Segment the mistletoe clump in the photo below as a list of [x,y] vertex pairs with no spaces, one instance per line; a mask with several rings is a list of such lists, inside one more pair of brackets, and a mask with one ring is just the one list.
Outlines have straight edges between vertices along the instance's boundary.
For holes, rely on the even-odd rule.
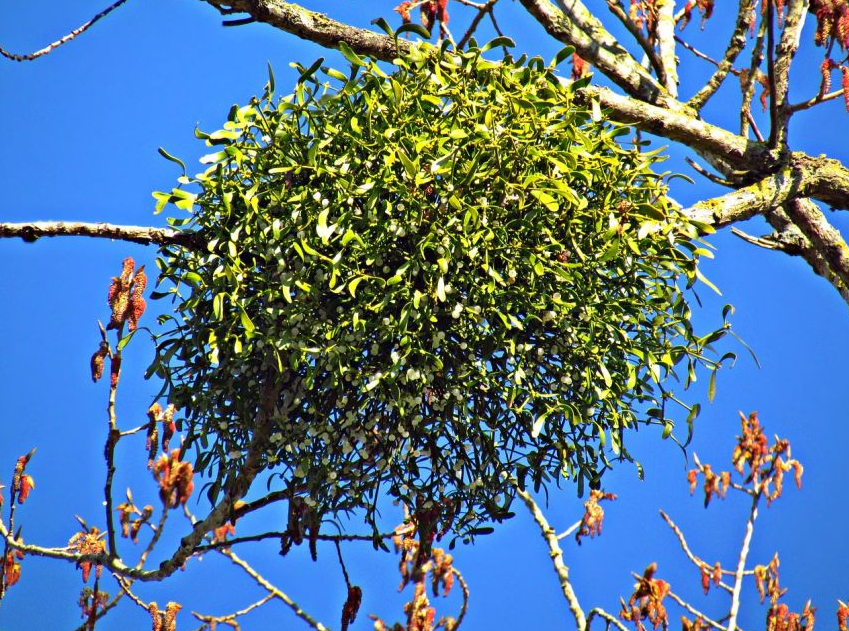
[[616,143],[628,131],[573,103],[573,88],[538,58],[492,62],[481,56],[490,46],[452,52],[419,46],[396,60],[393,73],[341,46],[351,68],[347,74],[316,64],[303,71],[293,94],[275,99],[273,76],[262,97],[232,110],[223,130],[199,136],[215,147],[206,173],[182,180],[201,189],[157,194],[162,208],[169,200],[190,214],[174,221],[202,237],[203,249],[166,246],[159,264],[177,303],[173,330],[160,338],[156,369],[167,379],[170,401],[187,412],[188,444],[197,447],[196,471],[212,476],[211,498],[229,487],[248,463],[270,472],[269,483],[309,513],[304,523],[320,524],[322,517],[355,510],[375,527],[378,498],[387,494],[410,508],[422,536],[449,531],[466,537],[481,531],[481,523],[508,517],[515,484],[541,486],[566,478],[595,487],[612,458],[629,458],[623,443],[626,431],[648,422],[672,430],[665,403],[674,397],[664,384],[680,370],[687,384],[697,364],[718,368],[703,352],[725,328],[701,338],[693,332],[685,291],[696,279],[700,227],[687,220],[667,198],[665,184],[649,167],[659,158]]

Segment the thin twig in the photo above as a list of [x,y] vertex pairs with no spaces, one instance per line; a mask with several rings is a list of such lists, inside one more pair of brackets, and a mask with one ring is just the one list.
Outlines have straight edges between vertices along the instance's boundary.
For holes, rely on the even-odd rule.
[[821,103],[841,97],[844,95],[843,89],[839,89],[824,95],[818,95],[806,101],[791,105],[789,109],[791,113],[793,113],[810,108]]
[[342,553],[340,544],[338,540],[334,542],[343,575],[346,586],[350,591],[351,584],[347,570]]
[[782,245],[769,237],[758,237],[749,234],[733,226],[731,229],[732,234],[751,244],[765,249],[776,250],[782,250]]
[[719,631],[728,631],[727,628],[722,625],[718,622],[713,620],[700,611],[696,609],[673,592],[670,590],[668,594],[678,605],[687,610],[690,614],[698,617],[711,626]]
[[468,609],[468,604],[470,596],[470,591],[467,583],[459,570],[452,566],[451,569],[452,573],[456,576],[461,588],[463,595],[463,600],[460,611],[453,628],[455,630],[462,624]]
[[[195,551],[201,553],[248,542],[256,542],[268,539],[279,539],[288,533],[285,531],[272,531],[261,533],[228,539],[224,541],[218,541],[196,546]],[[371,535],[343,534],[336,535],[319,534],[316,539],[320,541],[329,541],[333,542],[352,541],[373,542],[375,538]],[[394,535],[394,533],[385,533],[378,535],[380,539],[390,540]]]
[[[104,506],[107,529],[108,552],[110,556],[118,557],[113,511],[112,486],[116,470],[115,461],[115,449],[121,437],[121,433],[118,427],[115,409],[117,390],[120,376],[121,358],[121,350],[112,352],[110,348],[110,387],[107,408],[108,421],[106,442],[104,453],[106,468],[106,478],[104,486]],[[118,339],[122,339],[124,326],[122,322],[117,332]]]
[[629,16],[624,9],[620,0],[607,0],[606,4],[611,13],[621,22],[635,39],[643,50],[652,68],[657,74],[659,80],[662,84],[666,85],[667,80],[666,73],[661,60],[657,52],[652,44],[642,31]]
[[462,49],[468,42],[474,34],[483,18],[486,14],[491,12],[498,0],[488,0],[485,4],[481,6],[460,41],[457,45],[457,49]]
[[572,525],[565,531],[557,536],[558,540],[568,537],[574,533],[583,524],[583,520],[579,520],[579,521]]
[[746,523],[744,538],[740,549],[740,553],[735,574],[735,581],[732,593],[732,598],[729,616],[727,631],[735,631],[737,627],[737,620],[740,604],[740,596],[742,587],[742,583],[745,573],[745,566],[749,551],[754,529],[754,524],[758,515],[758,507],[761,496],[760,490],[756,481],[755,488],[759,491],[753,498],[749,516]]
[[263,588],[266,589],[269,594],[285,603],[295,614],[298,617],[317,631],[330,631],[326,626],[316,620],[306,612],[286,594],[272,584],[255,570],[247,563],[230,550],[226,549],[220,549],[219,553],[230,559],[235,564],[240,567]]
[[720,176],[710,172],[692,159],[688,157],[685,159],[689,165],[701,175],[712,182],[728,188],[733,188],[734,186],[732,182]]
[[[659,510],[661,515],[676,535],[683,550],[691,562],[700,569],[710,565],[692,553],[686,541],[682,531],[680,529],[663,510]],[[720,587],[730,593],[732,592],[732,587],[724,583],[720,582]],[[735,573],[729,570],[722,570],[723,574],[734,575]],[[747,574],[753,574],[752,570],[744,573]]]
[[30,61],[47,54],[58,47],[70,41],[87,30],[98,21],[126,2],[128,0],[118,0],[107,8],[96,15],[87,22],[58,40],[39,50],[29,54],[23,55],[19,55],[11,53],[0,47],[0,53],[5,57],[14,61]]
[[212,625],[218,623],[227,624],[233,621],[237,618],[243,616],[260,607],[269,601],[274,597],[273,594],[269,593],[261,599],[238,611],[225,615],[219,616],[205,615],[192,611],[192,615],[196,617],[200,621]]
[[627,628],[619,619],[600,608],[594,608],[588,613],[586,630],[589,631],[592,621],[594,617],[599,617],[606,621],[608,626],[612,624],[622,631],[629,631]]
[[764,36],[766,27],[764,21],[762,20],[759,27],[751,58],[749,69],[743,81],[742,89],[741,118],[741,130],[739,135],[747,138],[751,118],[751,101],[754,94],[755,77],[763,57]]

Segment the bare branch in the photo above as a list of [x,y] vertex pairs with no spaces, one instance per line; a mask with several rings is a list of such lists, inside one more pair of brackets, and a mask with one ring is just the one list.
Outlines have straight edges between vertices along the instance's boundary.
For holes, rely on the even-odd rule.
[[583,520],[578,520],[580,521],[576,522],[565,531],[557,535],[557,539],[563,539],[568,537],[575,533],[583,524]]
[[720,87],[727,76],[738,56],[745,46],[750,14],[754,6],[753,0],[740,0],[734,29],[722,60],[717,65],[717,69],[702,88],[688,101],[688,105],[699,111]]
[[789,107],[791,113],[793,113],[807,109],[824,102],[843,97],[844,93],[842,88],[823,95],[817,95],[806,101],[795,104]]
[[216,616],[201,614],[192,610],[192,615],[200,621],[210,625],[211,629],[217,623],[227,624],[236,620],[236,618],[243,616],[260,607],[272,599],[274,595],[270,593],[261,599],[253,603],[242,609],[226,615]]
[[775,52],[770,88],[772,101],[775,105],[775,135],[773,139],[773,146],[786,145],[789,120],[793,112],[787,101],[789,82],[789,74],[792,61],[798,48],[802,30],[806,16],[808,4],[808,0],[789,0],[787,14],[784,20],[784,27]]
[[[680,529],[663,510],[659,510],[660,514],[673,531],[677,538],[682,549],[688,558],[696,567],[700,569],[709,565],[698,557],[693,554],[687,543],[683,533]],[[720,587],[730,593],[732,591],[732,587],[724,583],[720,583]],[[723,570],[724,574],[733,574],[731,571]],[[746,572],[747,575],[753,572]]]
[[675,27],[674,12],[675,4],[674,0],[655,0],[654,8],[656,15],[655,38],[658,44],[659,55],[664,72],[665,79],[661,79],[670,96],[677,99],[678,93],[678,84],[677,63],[675,45]]
[[70,41],[87,30],[98,21],[126,2],[128,0],[118,0],[110,6],[96,15],[88,21],[79,27],[58,40],[39,50],[29,54],[21,55],[13,54],[0,47],[0,53],[5,57],[14,61],[30,61],[36,59],[49,53],[60,46]]
[[[792,256],[800,256],[810,265],[814,272],[824,278],[835,287],[845,301],[849,304],[849,285],[843,282],[839,276],[833,272],[825,258],[819,249],[813,245],[810,241],[790,219],[784,209],[777,208],[771,210],[766,216],[768,222],[776,229],[776,233],[770,236],[783,252]],[[812,204],[809,200],[798,200],[803,203]]]
[[470,591],[467,583],[459,570],[452,566],[451,569],[452,573],[456,576],[460,585],[463,596],[463,600],[460,611],[453,629],[457,629],[462,623],[467,612],[470,595]]
[[670,590],[668,594],[674,601],[691,614],[700,618],[709,625],[719,631],[727,631],[727,628],[722,625],[718,622],[713,620],[700,611],[696,609],[691,605],[682,599]]
[[758,214],[762,214],[774,207],[779,206],[801,193],[803,189],[802,177],[795,171],[787,170],[765,178],[751,185],[738,189],[719,197],[702,201],[682,211],[689,217],[697,221],[710,224],[718,228],[729,224],[748,219]]
[[657,52],[652,44],[641,30],[627,14],[622,4],[621,0],[607,0],[608,7],[612,14],[617,17],[639,44],[657,75],[661,83],[665,85],[667,80],[663,65]]
[[586,628],[586,617],[572,586],[569,576],[569,570],[563,561],[563,553],[560,547],[555,530],[551,527],[542,511],[529,493],[516,486],[517,495],[521,498],[539,527],[549,549],[549,554],[560,583],[562,593],[575,620],[577,629],[582,630]]
[[759,71],[759,66],[763,57],[763,49],[766,30],[766,23],[762,20],[759,26],[751,57],[750,65],[745,74],[741,76],[742,100],[740,114],[740,136],[748,137],[749,122],[752,118],[751,109],[751,101],[753,97],[755,88],[755,79],[756,75]]
[[330,631],[326,626],[316,620],[306,612],[284,592],[276,587],[268,581],[247,563],[230,550],[222,549],[219,552],[245,571],[257,584],[268,592],[273,597],[282,601],[302,620],[317,631]]
[[594,608],[589,613],[587,617],[587,631],[589,631],[592,620],[596,617],[602,618],[608,625],[612,624],[621,631],[629,631],[627,628],[619,619],[600,608]]
[[0,223],[0,238],[18,237],[27,242],[31,243],[42,237],[77,236],[114,239],[147,245],[153,244],[164,245],[177,245],[193,248],[202,247],[202,240],[197,232],[185,232],[167,228],[158,228],[138,226],[127,226],[104,223],[92,223],[53,221],[46,222],[16,223]]
[[634,125],[639,129],[679,142],[697,151],[702,155],[719,157],[728,170],[751,171],[756,164],[762,168],[774,162],[763,145],[749,141],[724,129],[702,121],[685,111],[674,111],[642,102],[596,86],[589,86],[576,92],[575,97],[578,104],[587,105],[596,98],[601,106],[608,109],[610,118],[618,122]]
[[752,537],[754,532],[754,524],[758,515],[758,506],[761,495],[759,491],[753,498],[749,515],[746,524],[744,537],[741,546],[735,576],[728,622],[727,631],[735,631],[737,628],[737,619],[739,610],[742,585],[745,572],[745,566],[749,551]]
[[457,48],[463,49],[477,29],[484,16],[492,12],[494,6],[499,0],[488,0],[485,4],[478,8],[478,11],[465,33],[457,45]]

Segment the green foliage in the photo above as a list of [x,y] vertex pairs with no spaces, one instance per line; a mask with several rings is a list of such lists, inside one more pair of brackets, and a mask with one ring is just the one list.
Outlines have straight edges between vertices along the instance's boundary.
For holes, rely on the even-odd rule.
[[[302,498],[318,517],[356,510],[374,527],[378,498],[386,494],[407,504],[425,526],[468,536],[481,531],[482,522],[508,518],[514,480],[539,486],[567,478],[596,485],[610,458],[626,458],[625,430],[646,423],[672,427],[663,410],[670,394],[663,384],[679,370],[688,384],[697,364],[719,368],[702,352],[725,328],[701,338],[694,333],[683,288],[696,280],[700,227],[688,222],[665,196],[665,185],[649,168],[658,157],[616,144],[628,129],[598,121],[572,102],[572,88],[538,59],[487,61],[476,47],[462,53],[416,49],[391,74],[343,47],[351,73],[313,66],[303,72],[294,94],[275,100],[272,78],[262,98],[232,110],[223,130],[199,135],[218,150],[203,160],[211,166],[204,174],[180,180],[200,187],[197,197],[181,189],[157,194],[160,209],[171,200],[191,217],[173,221],[201,234],[207,246],[202,250],[166,247],[159,265],[177,300],[175,328],[160,339],[156,368],[168,380],[170,401],[185,409],[199,469],[213,476],[212,497],[233,482],[252,439],[261,443],[272,486]],[[254,432],[260,404],[271,383],[280,387],[271,430],[264,436]]]

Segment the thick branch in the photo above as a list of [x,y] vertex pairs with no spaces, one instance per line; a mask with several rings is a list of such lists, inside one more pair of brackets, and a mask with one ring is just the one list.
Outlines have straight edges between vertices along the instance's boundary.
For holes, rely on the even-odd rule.
[[648,104],[616,93],[606,88],[590,86],[576,92],[576,100],[581,104],[588,104],[593,99],[598,99],[601,106],[608,109],[611,119],[622,123],[634,125],[640,129],[686,145],[703,155],[711,155],[719,157],[729,168],[744,171],[754,170],[753,165],[765,167],[774,162],[766,153],[766,149],[762,144],[749,141],[724,129],[697,119],[692,111],[678,112]]
[[345,42],[357,53],[371,56],[384,61],[390,61],[398,56],[399,48],[402,52],[411,45],[406,40],[394,38],[365,29],[350,26],[332,19],[324,14],[312,11],[298,5],[278,0],[203,0],[219,9],[225,8],[230,12],[240,12],[247,13],[257,21],[265,23],[302,38],[330,48],[338,48],[340,42]]
[[0,238],[18,237],[27,242],[33,242],[42,237],[73,236],[82,236],[113,239],[143,244],[174,245],[196,248],[203,244],[197,233],[180,231],[167,228],[158,228],[139,226],[128,226],[103,223],[92,223],[53,221],[47,222],[15,223],[0,223]]
[[764,213],[773,208],[780,206],[800,193],[801,187],[800,177],[788,170],[784,170],[774,175],[763,179],[754,184],[739,189],[722,196],[702,201],[683,211],[691,219],[712,225],[717,228],[748,219],[756,215]]
[[548,0],[520,0],[523,5],[540,23],[551,36],[560,41],[575,47],[579,55],[589,62],[629,94],[646,102],[674,101],[654,79],[612,35],[605,29],[601,23],[580,0],[558,0],[557,6]]
[[832,272],[839,278],[843,285],[849,287],[849,247],[838,230],[830,224],[823,213],[812,202],[797,199],[787,204],[785,210],[794,224],[813,246]]
[[[845,302],[849,303],[849,286],[840,279],[832,270],[821,252],[810,241],[790,219],[786,212],[781,208],[777,208],[770,211],[766,216],[768,222],[776,229],[776,233],[767,237],[781,250],[791,256],[800,256],[810,265],[814,272],[829,281],[841,295]],[[811,204],[810,200],[798,200],[799,202]]]

